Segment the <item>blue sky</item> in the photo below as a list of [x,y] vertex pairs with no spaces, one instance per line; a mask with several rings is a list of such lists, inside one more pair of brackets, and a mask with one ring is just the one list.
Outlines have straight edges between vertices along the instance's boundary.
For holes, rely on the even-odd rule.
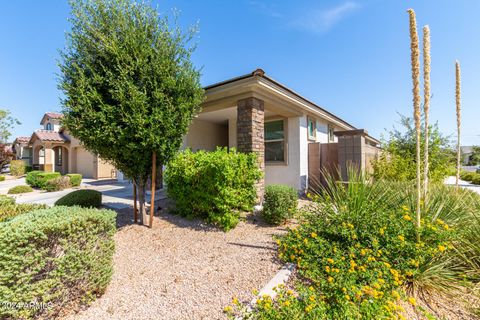
[[[432,94],[431,117],[445,134],[455,134],[454,62],[457,58],[462,64],[463,144],[480,144],[480,89],[480,44],[478,40],[480,0],[389,1],[373,0],[319,1],[263,1],[259,0],[215,1],[154,0],[162,13],[169,13],[173,7],[181,11],[180,24],[187,27],[198,21],[200,29],[197,39],[198,48],[193,57],[195,65],[202,68],[202,83],[206,85],[250,72],[261,66],[268,75],[358,127],[365,128],[376,138],[399,121],[397,112],[410,115],[412,107],[409,40],[407,8],[411,7],[416,10],[419,30],[426,24],[430,24],[432,47]],[[69,7],[67,1],[19,1],[3,1],[0,6],[0,107],[9,109],[23,123],[14,129],[14,135],[28,135],[38,127],[41,116],[47,111],[59,111],[61,107],[56,82],[58,50],[64,46],[65,33],[68,29]]]

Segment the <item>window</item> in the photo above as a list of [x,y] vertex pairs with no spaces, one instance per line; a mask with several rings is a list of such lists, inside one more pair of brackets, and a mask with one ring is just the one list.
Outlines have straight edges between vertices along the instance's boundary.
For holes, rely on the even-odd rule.
[[328,125],[328,138],[329,142],[334,142],[334,127],[332,125]]
[[62,166],[62,160],[63,158],[62,153],[62,149],[61,147],[57,149],[57,153],[56,154],[57,158],[56,161],[56,165],[61,166]]
[[273,121],[265,122],[265,127],[264,131],[265,139],[265,162],[285,162],[285,143],[284,124],[284,120],[277,120]]
[[46,126],[46,130],[52,130],[52,128],[51,123],[47,123]]
[[316,120],[309,117],[307,118],[308,128],[308,139],[311,140],[316,140]]

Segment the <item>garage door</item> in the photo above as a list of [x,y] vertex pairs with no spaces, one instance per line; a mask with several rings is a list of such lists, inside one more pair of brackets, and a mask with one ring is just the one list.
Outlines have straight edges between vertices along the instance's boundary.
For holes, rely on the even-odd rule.
[[94,159],[93,155],[81,147],[77,147],[77,157],[76,161],[77,165],[77,173],[81,173],[83,177],[88,178],[93,178],[94,174]]

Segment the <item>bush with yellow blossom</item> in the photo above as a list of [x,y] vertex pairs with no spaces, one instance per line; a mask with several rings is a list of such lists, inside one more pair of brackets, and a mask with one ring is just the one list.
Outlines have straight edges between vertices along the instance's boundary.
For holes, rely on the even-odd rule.
[[[460,245],[464,246],[461,225],[466,227],[466,217],[478,208],[480,198],[474,198],[466,207],[462,204],[470,194],[465,194],[460,197],[444,187],[432,189],[431,202],[424,209],[422,227],[419,232],[421,241],[417,243],[415,220],[412,210],[414,201],[414,189],[391,184],[371,183],[359,179],[346,184],[330,183],[328,191],[312,197],[316,204],[307,209],[299,226],[289,230],[287,234],[277,239],[279,256],[283,261],[296,264],[298,271],[293,285],[280,289],[275,301],[268,297],[261,297],[253,312],[246,312],[244,319],[403,319],[402,301],[418,308],[416,298],[410,293],[416,292],[416,287],[431,280],[442,281],[442,275],[433,275],[440,261],[453,285],[454,278],[472,282],[472,278],[462,274],[463,270],[448,269],[447,261],[455,261]],[[456,269],[462,263],[458,258],[455,263]],[[473,238],[473,231],[468,235]]]

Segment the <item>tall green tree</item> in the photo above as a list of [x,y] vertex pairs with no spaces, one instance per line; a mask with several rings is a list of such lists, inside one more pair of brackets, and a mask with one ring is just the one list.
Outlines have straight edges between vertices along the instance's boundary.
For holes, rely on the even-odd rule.
[[473,146],[472,149],[472,153],[470,156],[468,165],[480,165],[480,146]]
[[17,119],[12,117],[10,111],[4,109],[0,109],[0,143],[3,144],[7,143],[9,139],[11,136],[11,130],[15,125],[19,125],[21,124]]
[[184,33],[174,21],[162,16],[148,4],[121,0],[81,0],[70,2],[72,9],[71,30],[67,35],[67,46],[61,53],[59,86],[65,95],[63,102],[64,124],[74,137],[79,138],[86,149],[108,161],[134,181],[138,191],[141,221],[147,225],[145,193],[147,183],[152,167],[152,156],[155,152],[157,165],[166,164],[180,148],[182,140],[203,99],[204,93],[200,83],[200,74],[190,60],[195,46],[190,43],[197,30],[193,28]]
[[[373,162],[374,174],[374,178],[392,181],[412,181],[416,179],[416,129],[412,118],[400,115],[400,128],[394,128],[388,132],[388,137],[382,139],[382,147],[383,151],[379,159]],[[432,182],[440,182],[454,170],[455,166],[455,152],[452,146],[452,142],[448,136],[444,136],[440,131],[437,123],[429,124],[428,146],[429,180]],[[421,133],[421,149],[424,151],[425,131],[423,126],[420,135]],[[424,161],[419,162],[423,169]]]

